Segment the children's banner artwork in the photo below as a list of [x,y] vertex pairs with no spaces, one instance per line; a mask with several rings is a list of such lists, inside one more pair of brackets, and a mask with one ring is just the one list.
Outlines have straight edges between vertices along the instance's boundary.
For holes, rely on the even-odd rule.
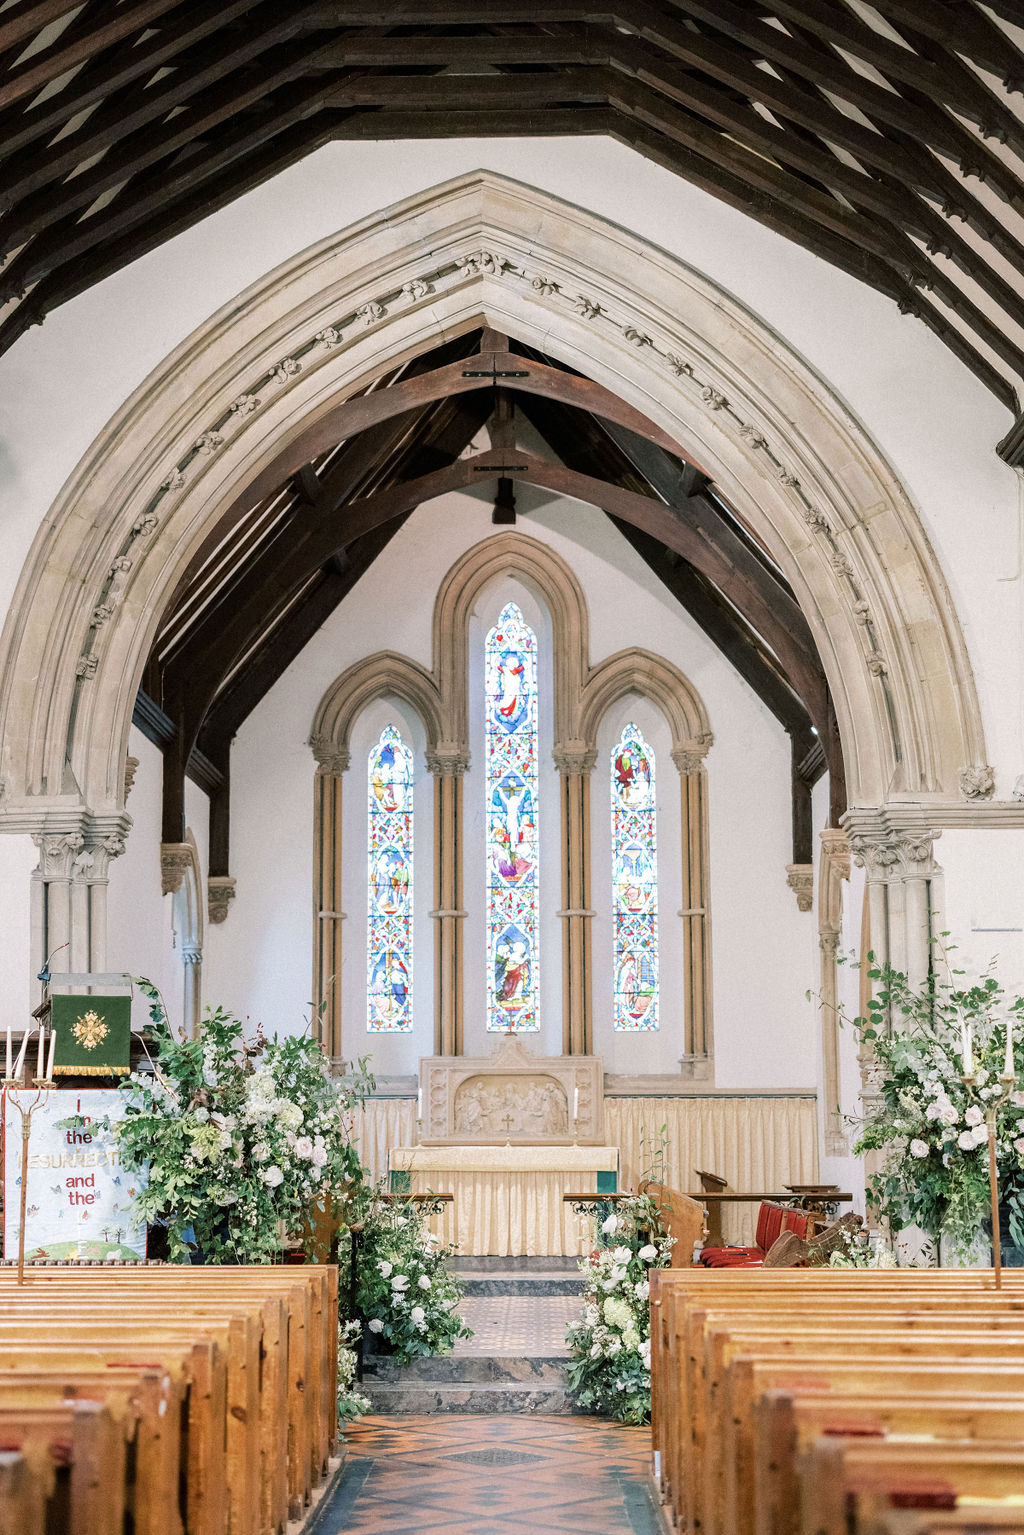
[[[97,1119],[123,1117],[121,1095],[114,1089],[46,1092],[32,1112],[27,1164],[26,1259],[106,1259],[139,1260],[146,1256],[146,1226],[136,1216],[134,1202],[145,1175],[124,1170],[111,1134],[94,1128]],[[4,1096],[4,1254],[9,1258],[18,1251],[22,1164],[22,1120],[13,1100],[31,1103],[37,1094],[8,1092]],[[80,1114],[86,1123],[79,1130],[61,1126],[61,1122]]]

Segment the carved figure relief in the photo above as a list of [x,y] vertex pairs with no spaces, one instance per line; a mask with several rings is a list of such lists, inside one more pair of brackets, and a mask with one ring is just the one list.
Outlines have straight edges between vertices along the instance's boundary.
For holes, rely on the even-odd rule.
[[468,1078],[457,1090],[454,1109],[454,1129],[457,1134],[501,1138],[548,1137],[568,1134],[568,1107],[563,1086],[548,1076],[504,1076],[488,1074]]

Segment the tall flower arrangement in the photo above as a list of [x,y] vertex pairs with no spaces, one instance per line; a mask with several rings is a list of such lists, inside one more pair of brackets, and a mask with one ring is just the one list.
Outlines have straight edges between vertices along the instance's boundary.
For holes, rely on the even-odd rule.
[[329,1206],[355,1186],[363,1174],[343,1117],[373,1085],[364,1072],[343,1086],[329,1076],[321,1047],[307,1036],[265,1037],[260,1029],[247,1039],[240,1020],[220,1009],[208,1010],[194,1039],[178,1039],[171,1033],[156,987],[139,980],[140,989],[150,997],[152,1072],[134,1072],[119,1087],[126,1101],[124,1118],[109,1126],[127,1170],[148,1167],[148,1178],[135,1203],[147,1222],[165,1225],[170,1258],[186,1262],[198,1246],[207,1262],[266,1263],[280,1251],[282,1232],[293,1237],[302,1231],[314,1205]]
[[[874,1055],[877,1094],[868,1099],[855,1154],[882,1153],[881,1167],[868,1180],[868,1199],[893,1230],[912,1224],[949,1237],[958,1253],[968,1253],[989,1210],[987,1107],[998,1094],[998,1077],[1014,1064],[1013,1027],[1019,1032],[1024,999],[1009,997],[994,975],[987,973],[973,985],[963,984],[958,972],[941,969],[918,987],[889,965],[878,965],[868,956],[876,992],[869,1005],[869,1017],[856,1019],[860,1040]],[[1024,1091],[1014,1090],[999,1110],[996,1158],[1002,1201],[1008,1207],[1012,1240],[1024,1247]]]
[[669,1266],[673,1240],[664,1233],[656,1203],[648,1195],[621,1201],[600,1227],[599,1245],[578,1264],[585,1281],[584,1300],[580,1318],[566,1333],[570,1350],[569,1383],[579,1406],[634,1425],[649,1421],[651,1408],[650,1381],[650,1269]]
[[464,1292],[460,1281],[446,1268],[446,1260],[456,1249],[444,1245],[428,1230],[427,1219],[412,1203],[395,1203],[384,1200],[377,1189],[369,1194],[357,1266],[357,1308],[376,1342],[402,1365],[420,1356],[451,1353],[458,1339],[473,1336],[459,1311]]

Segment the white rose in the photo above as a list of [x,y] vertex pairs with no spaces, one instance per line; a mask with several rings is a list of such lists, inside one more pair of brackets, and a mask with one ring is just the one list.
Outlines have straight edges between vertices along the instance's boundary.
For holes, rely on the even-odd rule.
[[981,1124],[984,1117],[981,1110],[976,1106],[972,1105],[966,1111],[964,1118],[966,1125],[973,1128]]
[[957,1140],[957,1146],[962,1150],[966,1151],[975,1149],[976,1144],[973,1131],[969,1130],[965,1130],[958,1135]]
[[1013,1145],[1015,1150],[1017,1151],[1019,1155],[1024,1155],[1024,1136],[1014,1141]]
[[374,1318],[369,1320],[368,1325],[370,1331],[378,1335],[383,1329],[383,1323],[380,1319]]
[[941,1109],[940,1103],[933,1102],[928,1104],[925,1110],[925,1116],[928,1121],[933,1121],[940,1117]]
[[912,1156],[919,1159],[926,1158],[929,1154],[929,1147],[927,1143],[919,1139],[911,1139],[909,1149]]
[[296,1139],[294,1148],[296,1155],[304,1159],[308,1160],[312,1158],[313,1150],[313,1144],[311,1139],[307,1136],[301,1136]]
[[315,1144],[313,1148],[312,1159],[315,1165],[322,1168],[328,1162],[328,1155],[322,1144]]
[[606,1235],[612,1235],[616,1231],[618,1224],[617,1216],[613,1213],[606,1218],[601,1227],[602,1233]]
[[403,1273],[392,1278],[391,1283],[392,1290],[401,1293],[409,1287],[409,1279]]
[[612,1253],[612,1258],[615,1264],[620,1265],[627,1265],[632,1256],[632,1249],[624,1244],[615,1248]]
[[419,1276],[417,1283],[420,1288],[426,1291],[431,1290],[431,1279],[426,1275],[424,1274]]
[[940,1118],[944,1124],[951,1125],[955,1125],[959,1117],[956,1109],[951,1104],[947,1103],[942,1106],[940,1113]]
[[418,1325],[425,1321],[425,1311],[423,1307],[419,1306],[415,1306],[411,1308],[409,1315],[412,1321]]
[[1010,1097],[1010,1101],[1015,1107],[1024,1108],[1024,1091],[1015,1091]]
[[988,1139],[988,1128],[986,1124],[982,1124],[975,1126],[971,1133],[975,1144],[980,1146],[986,1143]]
[[393,1265],[389,1262],[385,1260],[378,1260],[378,1266],[380,1274],[384,1278],[389,1278],[393,1272]]
[[639,1249],[637,1256],[643,1261],[647,1262],[651,1262],[658,1256],[657,1249],[653,1244],[647,1244]]
[[272,1165],[262,1172],[262,1179],[267,1186],[271,1188],[279,1186],[284,1180],[284,1174],[280,1167],[276,1165]]

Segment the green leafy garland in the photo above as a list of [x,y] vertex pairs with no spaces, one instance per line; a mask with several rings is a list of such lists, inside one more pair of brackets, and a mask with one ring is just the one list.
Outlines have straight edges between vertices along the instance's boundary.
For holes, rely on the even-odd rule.
[[135,1206],[148,1223],[165,1224],[170,1258],[187,1262],[197,1246],[208,1263],[267,1263],[280,1252],[282,1227],[290,1238],[301,1234],[315,1205],[328,1210],[347,1194],[363,1175],[356,1152],[349,1140],[343,1116],[373,1088],[364,1070],[343,1085],[330,1077],[320,1045],[306,1035],[265,1038],[261,1030],[247,1040],[241,1021],[219,1008],[208,1011],[193,1039],[177,1039],[171,1032],[157,987],[142,978],[134,982],[149,999],[153,1073],[136,1072],[121,1081],[126,1117],[106,1127],[116,1139],[124,1166],[144,1173]]
[[648,1196],[642,1195],[619,1202],[600,1227],[599,1245],[578,1264],[586,1282],[581,1319],[566,1332],[572,1357],[568,1369],[570,1387],[580,1407],[632,1424],[648,1423],[651,1413],[649,1272],[652,1268],[669,1266],[673,1239],[665,1234],[656,1203]]
[[[867,1017],[855,1019],[860,1039],[876,1060],[877,1098],[869,1099],[854,1153],[882,1152],[882,1167],[867,1179],[869,1201],[895,1232],[912,1223],[935,1235],[947,1234],[959,1254],[967,1255],[990,1208],[985,1106],[994,1093],[998,1074],[1003,1070],[1008,1017],[1024,1015],[1024,998],[1010,999],[995,977],[987,973],[969,987],[957,979],[963,972],[933,973],[922,985],[912,986],[906,975],[869,957],[869,976],[876,986]],[[1001,1199],[1008,1206],[1013,1242],[1024,1247],[1024,1091],[1017,1090],[1000,1110],[996,1150]],[[974,1094],[963,1084],[963,1028],[971,1028],[976,1073]]]

